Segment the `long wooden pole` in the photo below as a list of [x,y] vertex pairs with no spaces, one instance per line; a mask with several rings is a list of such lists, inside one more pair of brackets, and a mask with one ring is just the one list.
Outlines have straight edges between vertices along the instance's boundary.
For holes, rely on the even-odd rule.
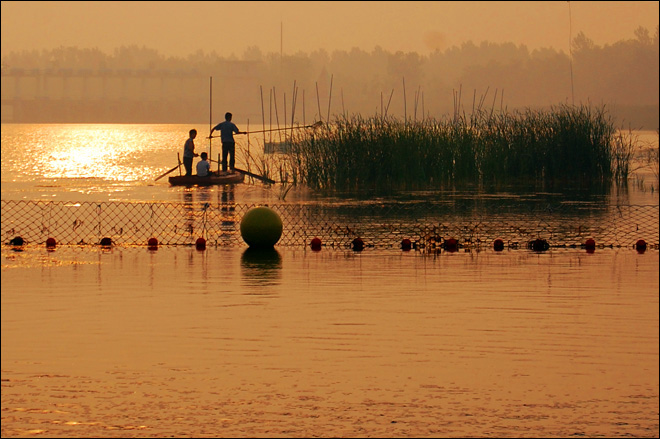
[[[247,139],[247,151],[246,164],[249,171],[250,168],[250,157],[251,159],[250,152],[250,137],[248,134]],[[247,120],[247,127],[246,132],[249,132],[249,117]]]
[[163,177],[181,167],[179,163],[178,165],[174,167],[168,171],[157,177],[154,181],[157,181]]
[[569,16],[569,51],[570,71],[571,87],[571,91],[572,105],[574,105],[574,93],[573,70],[573,65],[572,42],[572,26],[571,7],[570,2],[568,2]]
[[[235,168],[234,170],[241,173],[249,176],[267,183],[274,184],[277,182],[265,176],[262,176],[240,168]],[[215,160],[210,160],[211,162],[215,162]],[[220,162],[220,160],[218,160],[218,165]]]
[[[209,133],[211,133],[212,128],[213,124],[212,119],[212,75],[210,78],[210,83],[209,104]],[[209,158],[213,156],[211,154],[212,152],[212,137],[210,134],[209,139]]]
[[[273,131],[280,131],[279,126],[280,126],[279,121],[279,114],[277,105],[276,92],[275,87],[273,87],[273,97],[274,107],[276,119],[276,124],[278,128],[275,130]],[[281,136],[281,132],[280,135],[280,142],[282,141]]]
[[[315,123],[310,125],[302,126],[298,126],[278,128],[261,130],[253,131],[247,131],[244,133],[240,133],[249,135],[252,134],[270,132],[288,130],[294,129],[317,128],[323,125],[322,121],[318,121]],[[212,136],[212,138],[217,138],[221,136],[219,136]]]
[[316,82],[316,88],[317,106],[318,108],[319,120],[323,121],[322,120],[322,116],[320,104],[320,99],[319,95],[318,82]]
[[296,84],[296,80],[294,80],[293,85],[291,104],[291,123],[290,128],[291,128],[289,136],[289,141],[290,143],[292,138],[293,132],[293,127],[295,115],[296,100],[297,90]]
[[340,90],[341,98],[342,108],[342,112],[343,116],[346,116],[344,101],[343,88],[343,86]]
[[387,106],[385,108],[385,116],[387,116],[392,97],[393,97],[394,89],[392,89],[391,92],[390,96],[388,100]]
[[403,77],[403,90],[404,108],[404,125],[407,124],[407,115],[406,98],[405,79],[405,77]]
[[330,114],[331,102],[332,94],[333,78],[334,74],[332,74],[331,77],[329,94],[328,105],[328,109],[326,121],[329,123],[330,119]]
[[[265,113],[264,109],[263,92],[262,86],[260,84],[261,109],[262,115],[262,127],[266,128],[265,127]],[[263,142],[265,145],[266,141],[266,136],[264,132],[263,137]]]
[[[272,129],[273,123],[272,124],[273,120],[272,114],[273,110],[273,91],[271,88],[269,91],[269,128]],[[272,142],[272,134],[273,133],[269,134],[269,142]]]

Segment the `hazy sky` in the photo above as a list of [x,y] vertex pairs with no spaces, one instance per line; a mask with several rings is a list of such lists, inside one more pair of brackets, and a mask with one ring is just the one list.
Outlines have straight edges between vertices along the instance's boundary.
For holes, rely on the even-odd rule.
[[308,53],[323,47],[329,52],[357,47],[371,52],[377,45],[388,51],[415,51],[425,55],[436,48],[443,49],[471,40],[477,44],[482,41],[523,43],[530,49],[549,47],[568,52],[569,36],[582,31],[599,46],[634,37],[633,31],[640,26],[646,27],[652,36],[658,23],[659,10],[657,1],[593,1],[485,2],[481,1],[389,2],[296,2],[282,1],[264,2],[128,1],[124,2],[52,1],[1,1],[1,34],[2,56],[8,51],[52,49],[59,47],[97,48],[109,54],[122,45],[136,45],[154,49],[165,55],[185,56],[200,50],[241,57],[247,47],[257,46],[265,53],[280,52],[280,35],[283,35],[284,54]]

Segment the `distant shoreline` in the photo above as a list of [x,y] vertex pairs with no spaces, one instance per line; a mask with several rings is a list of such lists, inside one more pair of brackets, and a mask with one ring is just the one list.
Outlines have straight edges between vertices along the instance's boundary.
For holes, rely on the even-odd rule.
[[[6,103],[2,104],[2,123],[105,123],[110,124],[121,123],[144,124],[198,124],[208,118],[208,108],[197,109],[194,102],[159,102],[119,101],[115,102],[93,101],[50,100],[46,102],[34,100],[15,101],[18,108]],[[608,108],[617,128],[647,131],[657,131],[660,118],[660,105],[609,105]],[[243,114],[242,119],[260,122],[261,114]]]

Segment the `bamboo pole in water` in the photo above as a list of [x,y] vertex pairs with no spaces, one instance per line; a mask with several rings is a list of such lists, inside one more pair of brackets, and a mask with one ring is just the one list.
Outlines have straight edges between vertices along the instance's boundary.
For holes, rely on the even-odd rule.
[[[261,84],[260,86],[261,108],[262,116],[262,127],[265,127],[265,114],[264,109],[263,94],[263,90]],[[266,143],[266,134],[264,131],[263,136],[263,140],[264,146]]]
[[[250,150],[250,137],[248,134],[247,139],[247,149],[246,166],[249,173],[250,170],[250,157],[251,159]],[[249,132],[249,117],[247,120],[247,127],[246,132],[250,133]]]
[[317,104],[318,108],[319,120],[323,121],[322,120],[322,117],[320,105],[320,100],[318,88],[318,82],[316,82],[316,88]]
[[381,118],[385,117],[384,116],[384,112],[383,97],[383,93],[381,90],[380,94],[381,108]]
[[406,97],[405,78],[404,76],[403,79],[403,91],[404,109],[404,124],[407,124],[407,114]]
[[[277,105],[276,92],[275,87],[273,87],[273,99],[274,103],[275,115],[277,128],[279,131],[280,126],[279,122],[279,118]],[[280,140],[281,142],[281,132],[279,132]]]
[[[213,126],[212,117],[212,75],[210,78],[210,82],[209,103],[209,133],[211,133],[211,131]],[[209,136],[209,158],[213,156],[211,156],[212,150],[212,139],[210,134]]]
[[297,82],[298,81],[294,80],[293,88],[292,109],[292,125],[295,118],[295,114],[297,105],[297,101],[298,89]]
[[293,132],[293,128],[295,116],[295,112],[297,95],[297,91],[296,80],[294,80],[293,87],[292,95],[291,114],[291,123],[290,127],[291,127],[289,138],[290,139],[292,138]]
[[424,95],[424,92],[422,92],[422,116],[424,120],[426,116],[425,115]]
[[273,102],[273,91],[271,88],[269,91],[269,128],[271,131],[269,135],[269,142],[272,142],[272,129],[273,125],[272,122]]
[[493,97],[493,102],[491,108],[490,117],[492,118],[494,110],[497,97],[498,92],[498,88],[497,90],[496,88],[494,98]]
[[573,69],[573,65],[572,42],[572,25],[571,6],[569,0],[568,4],[569,14],[569,49],[570,69],[571,87],[571,91],[572,105],[575,105],[574,100],[574,90]]
[[393,98],[394,89],[392,89],[391,92],[390,96],[388,100],[387,106],[385,107],[385,111],[384,116],[387,116],[388,110],[389,112],[389,107],[391,102],[392,96]]
[[418,90],[415,92],[414,103],[414,121],[418,120],[417,119],[417,113],[419,101],[421,90],[421,86],[418,86]]
[[330,118],[331,99],[332,97],[333,78],[334,75],[331,75],[330,88],[329,92],[328,109],[326,121],[329,122]]
[[346,115],[344,101],[343,88],[342,86],[341,91],[341,95],[342,109],[342,113],[345,118]]

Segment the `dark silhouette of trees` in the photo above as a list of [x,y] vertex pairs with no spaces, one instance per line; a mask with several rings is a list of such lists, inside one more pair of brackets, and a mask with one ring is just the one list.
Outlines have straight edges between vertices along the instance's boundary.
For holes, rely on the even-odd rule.
[[[469,112],[480,106],[493,110],[548,107],[561,103],[609,105],[619,119],[647,129],[657,129],[659,84],[658,27],[653,35],[640,26],[631,38],[600,47],[581,32],[573,40],[570,54],[550,48],[529,51],[525,45],[468,42],[423,56],[417,53],[389,52],[378,46],[369,52],[362,49],[328,52],[324,50],[290,55],[262,52],[257,46],[246,49],[240,58],[200,50],[185,57],[166,57],[147,47],[121,46],[110,55],[95,49],[63,47],[52,50],[7,53],[2,60],[3,86],[2,90],[3,108],[36,98],[55,99],[47,94],[60,83],[54,80],[45,88],[43,78],[69,78],[61,104],[75,105],[67,100],[66,91],[75,88],[87,91],[99,86],[89,78],[109,76],[115,82],[122,81],[122,97],[107,91],[104,99],[121,99],[120,105],[133,105],[134,121],[184,122],[208,119],[209,77],[214,77],[213,94],[218,106],[261,122],[261,89],[267,120],[277,106],[280,123],[301,123],[327,117],[328,105],[332,114],[379,114],[387,109],[388,114],[397,117],[447,117],[457,110]],[[97,111],[88,105],[85,109],[86,118],[101,122],[114,122],[112,111]],[[141,112],[154,111],[154,106],[145,106],[137,102],[147,98],[152,101],[162,101],[169,111],[162,110],[157,117]],[[79,92],[76,100],[87,99],[83,92]],[[185,116],[176,107],[186,107]],[[26,75],[34,79],[19,82]],[[68,115],[75,118],[75,110]],[[72,86],[77,81],[85,84]]]

